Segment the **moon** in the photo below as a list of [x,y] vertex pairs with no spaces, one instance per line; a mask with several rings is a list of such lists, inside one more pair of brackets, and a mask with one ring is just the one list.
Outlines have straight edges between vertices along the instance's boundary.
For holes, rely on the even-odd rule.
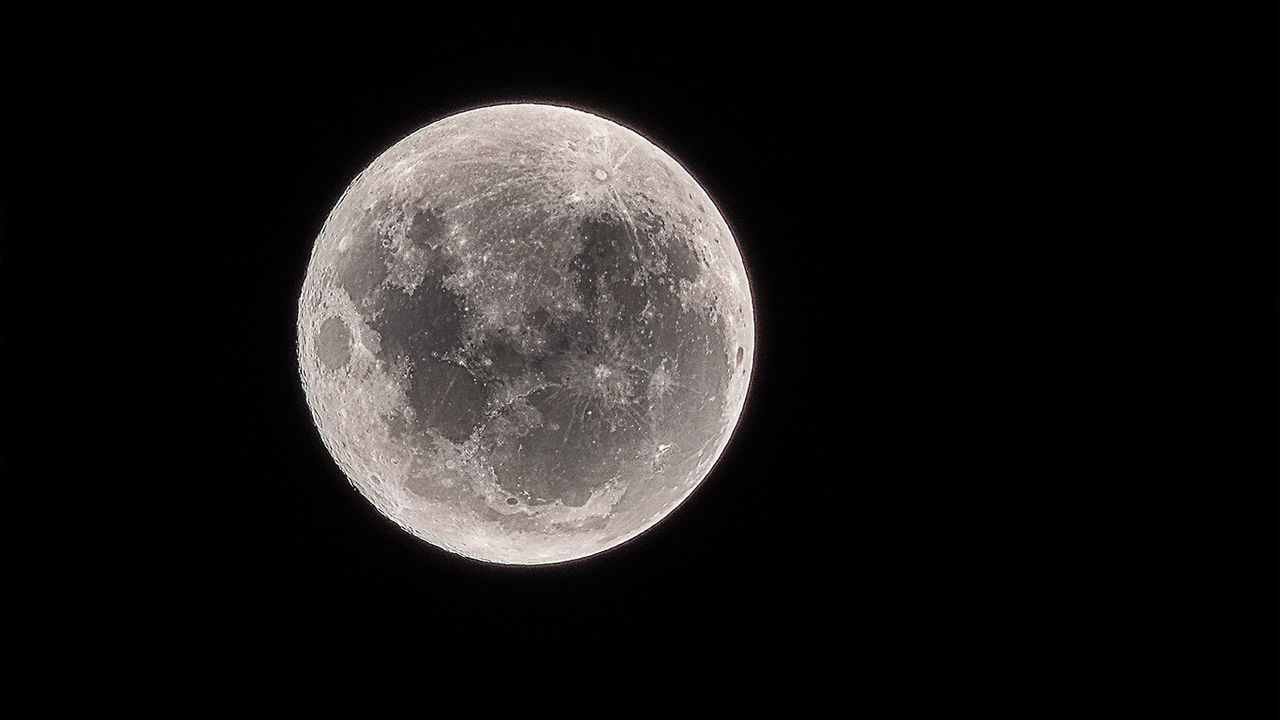
[[482,561],[522,565],[556,563],[590,556],[628,541],[666,517],[700,485],[726,447],[744,407],[755,355],[754,309],[743,259],[729,226],[705,190],[675,159],[640,134],[582,110],[542,104],[508,104],[469,110],[428,125],[393,145],[355,178],[329,215],[312,250],[301,294],[297,327],[300,375],[311,414],[326,447],[359,493],[403,529],[440,548]]

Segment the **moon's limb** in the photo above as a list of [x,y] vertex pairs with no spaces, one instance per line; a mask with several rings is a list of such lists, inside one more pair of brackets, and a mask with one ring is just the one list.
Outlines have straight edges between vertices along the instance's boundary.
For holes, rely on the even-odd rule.
[[570,108],[523,104],[487,107],[454,115],[415,132],[385,152],[357,177],[331,212],[313,250],[301,298],[298,325],[300,369],[309,406],[326,445],[358,490],[396,523],[428,542],[478,560],[535,565],[580,558],[623,543],[664,518],[698,486],[726,446],[744,404],[754,358],[753,308],[745,268],[730,229],[704,190],[677,162],[642,136],[607,120]]

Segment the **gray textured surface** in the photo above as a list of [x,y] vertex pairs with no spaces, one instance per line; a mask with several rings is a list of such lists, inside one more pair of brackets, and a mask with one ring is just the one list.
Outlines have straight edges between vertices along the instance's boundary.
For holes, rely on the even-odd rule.
[[696,488],[724,449],[743,407],[754,356],[753,309],[742,259],[728,227],[707,195],[679,164],[643,137],[609,121],[574,109],[528,104],[495,106],[461,113],[417,131],[382,154],[355,180],[333,209],[315,245],[301,297],[298,330],[300,369],[309,405],[325,443],[358,490],[396,523],[430,543],[484,561],[526,564],[557,562],[587,556],[624,542],[663,518]]

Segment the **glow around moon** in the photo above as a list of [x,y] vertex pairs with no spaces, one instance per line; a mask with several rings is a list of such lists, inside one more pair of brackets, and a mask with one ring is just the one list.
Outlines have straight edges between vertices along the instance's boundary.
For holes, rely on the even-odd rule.
[[333,209],[313,249],[300,303],[298,330],[300,370],[308,403],[326,446],[359,492],[401,527],[432,544],[479,560],[516,564],[553,563],[587,556],[621,544],[664,518],[700,484],[724,449],[743,409],[754,356],[753,307],[742,259],[729,227],[703,189],[674,159],[640,135],[603,118],[569,108],[520,103],[471,110],[426,126],[388,149],[357,177]]

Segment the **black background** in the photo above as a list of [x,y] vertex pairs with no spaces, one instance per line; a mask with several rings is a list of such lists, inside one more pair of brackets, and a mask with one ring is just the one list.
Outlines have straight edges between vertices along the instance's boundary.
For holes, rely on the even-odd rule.
[[[802,676],[813,685],[903,707],[984,693],[990,683],[1037,683],[1036,658],[1066,646],[1100,596],[1058,578],[1081,568],[1060,552],[1101,526],[1060,517],[1082,483],[1100,498],[1116,490],[1073,465],[1080,447],[1121,441],[1073,419],[1101,411],[1071,397],[1087,390],[1078,370],[1100,356],[1056,337],[1079,328],[1058,303],[1030,301],[1094,236],[1075,224],[1075,208],[1110,199],[1048,189],[1042,174],[1084,147],[1044,118],[1091,121],[1066,104],[1034,97],[1037,87],[1070,88],[1051,68],[1021,65],[1040,35],[994,31],[995,16],[908,8],[829,17],[797,12],[758,16],[655,9],[643,19],[616,7],[393,11],[370,6],[340,11],[80,11],[64,16],[3,8],[3,318],[4,322],[3,655],[7,705],[169,698],[242,703],[266,693],[324,698],[345,682],[419,711],[418,697],[480,680],[496,693],[669,693],[717,670],[752,671],[724,692],[753,693],[749,678]],[[344,187],[382,150],[419,127],[468,107],[520,100],[566,104],[605,115],[652,138],[679,159],[715,198],[739,240],[757,304],[757,365],[743,421],[714,472],[681,508],[640,538],[594,558],[552,567],[502,568],[458,558],[407,536],[356,494],[324,449],[308,414],[295,366],[296,303],[313,240]],[[1129,567],[1091,569],[1116,581]]]

